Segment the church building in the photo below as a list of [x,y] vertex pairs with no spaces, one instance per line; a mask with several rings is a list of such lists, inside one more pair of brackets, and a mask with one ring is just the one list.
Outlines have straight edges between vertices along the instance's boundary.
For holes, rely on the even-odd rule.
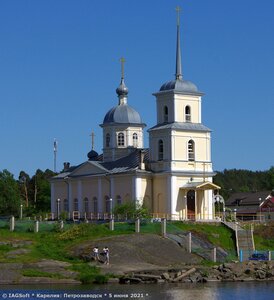
[[103,218],[112,213],[114,207],[128,202],[133,202],[147,207],[153,217],[177,220],[211,220],[215,218],[214,209],[214,190],[218,191],[219,187],[211,182],[214,175],[211,158],[211,130],[202,124],[202,109],[201,105],[203,93],[199,90],[195,84],[184,79],[182,73],[180,41],[180,26],[178,18],[177,25],[176,58],[175,64],[176,70],[174,79],[161,85],[160,89],[153,94],[156,99],[156,125],[149,129],[149,148],[144,148],[143,131],[146,125],[142,120],[139,113],[128,104],[128,89],[125,83],[124,74],[124,61],[121,59],[122,71],[120,84],[116,90],[118,97],[118,104],[107,112],[101,125],[103,137],[103,153],[99,155],[93,148],[88,154],[88,160],[77,166],[70,167],[69,163],[64,163],[64,170],[59,174],[51,179],[51,210],[56,219],[61,212],[67,212],[71,217],[91,219]]

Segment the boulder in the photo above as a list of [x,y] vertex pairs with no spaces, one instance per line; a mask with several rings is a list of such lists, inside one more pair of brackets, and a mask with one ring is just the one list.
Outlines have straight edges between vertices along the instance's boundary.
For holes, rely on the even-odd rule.
[[266,272],[260,269],[255,272],[255,277],[258,279],[265,279],[266,277]]

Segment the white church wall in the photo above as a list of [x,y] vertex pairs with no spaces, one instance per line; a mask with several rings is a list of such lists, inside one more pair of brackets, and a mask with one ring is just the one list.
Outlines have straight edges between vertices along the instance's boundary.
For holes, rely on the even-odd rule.
[[201,123],[201,97],[199,96],[188,95],[176,94],[174,97],[175,117],[174,121],[179,122],[186,122],[185,109],[186,106],[189,106],[191,110],[191,123]]

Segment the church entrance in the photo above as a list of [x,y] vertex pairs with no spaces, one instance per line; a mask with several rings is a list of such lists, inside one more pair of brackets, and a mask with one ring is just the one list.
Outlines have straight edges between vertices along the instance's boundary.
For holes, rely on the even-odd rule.
[[195,190],[189,190],[187,193],[187,219],[194,220],[195,220]]

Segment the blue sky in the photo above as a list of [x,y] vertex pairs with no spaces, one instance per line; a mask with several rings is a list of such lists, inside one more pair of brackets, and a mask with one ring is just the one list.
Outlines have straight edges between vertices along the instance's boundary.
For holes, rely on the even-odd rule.
[[[33,175],[36,169],[53,169],[53,138],[58,139],[57,169],[61,171],[64,160],[76,165],[86,160],[86,155],[91,147],[90,131],[95,131],[95,149],[101,153],[102,145],[102,130],[100,126],[107,111],[118,103],[115,90],[120,80],[120,57],[125,56],[125,80],[129,90],[128,103],[139,112],[148,129],[156,124],[156,103],[152,93],[158,91],[163,83],[174,78],[175,65],[176,15],[175,6],[181,5],[181,38],[183,73],[184,79],[193,81],[204,94],[202,105],[204,125],[212,129],[212,162],[215,170],[232,169],[268,170],[274,163],[274,124],[273,120],[274,106],[274,0],[198,0],[186,1],[160,0],[154,1],[140,0],[136,1],[116,0],[95,1],[91,0],[1,0],[0,5],[0,102],[1,106],[0,129],[0,170],[7,169],[17,177],[21,169]],[[145,132],[145,143],[148,147],[148,134]]]

